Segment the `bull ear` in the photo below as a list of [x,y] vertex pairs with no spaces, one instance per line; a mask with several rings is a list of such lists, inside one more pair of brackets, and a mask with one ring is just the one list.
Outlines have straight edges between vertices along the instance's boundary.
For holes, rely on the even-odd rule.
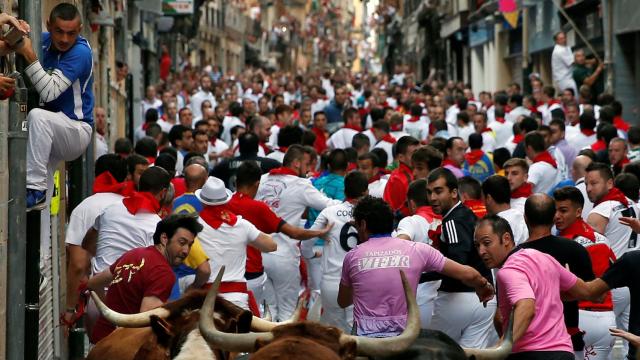
[[169,346],[171,340],[174,336],[171,325],[163,319],[157,316],[153,315],[150,318],[150,326],[152,330],[156,336],[159,344],[165,347]]

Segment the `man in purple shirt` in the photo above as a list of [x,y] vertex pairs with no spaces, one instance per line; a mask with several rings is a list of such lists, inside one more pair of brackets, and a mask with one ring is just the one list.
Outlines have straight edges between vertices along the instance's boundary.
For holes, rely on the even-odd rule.
[[406,324],[407,312],[399,270],[404,271],[414,291],[416,290],[421,273],[435,271],[459,280],[468,286],[473,287],[478,295],[480,301],[485,302],[493,298],[494,290],[491,284],[475,269],[448,259],[435,249],[425,243],[413,242],[391,237],[393,226],[393,213],[388,204],[381,199],[368,196],[359,201],[353,211],[355,226],[358,231],[359,244],[347,254],[344,260],[337,302],[343,308],[353,304],[355,321],[358,335],[374,337],[384,337],[395,336],[402,332]]

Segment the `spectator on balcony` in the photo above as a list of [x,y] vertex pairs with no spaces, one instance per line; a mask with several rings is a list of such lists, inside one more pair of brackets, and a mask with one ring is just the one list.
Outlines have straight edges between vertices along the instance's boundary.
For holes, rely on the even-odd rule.
[[574,94],[578,94],[576,83],[573,77],[573,70],[572,66],[574,62],[574,56],[570,47],[567,46],[566,36],[564,32],[558,32],[554,37],[555,45],[552,54],[551,62],[552,64],[552,75],[554,84],[560,92],[568,88],[573,90]]

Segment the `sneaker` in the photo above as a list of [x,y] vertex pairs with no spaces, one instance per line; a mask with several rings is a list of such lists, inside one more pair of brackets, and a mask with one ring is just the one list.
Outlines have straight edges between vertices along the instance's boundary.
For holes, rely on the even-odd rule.
[[46,204],[45,199],[46,201],[46,190],[41,190],[27,189],[27,205],[26,203],[27,212],[34,210],[41,210],[45,208]]

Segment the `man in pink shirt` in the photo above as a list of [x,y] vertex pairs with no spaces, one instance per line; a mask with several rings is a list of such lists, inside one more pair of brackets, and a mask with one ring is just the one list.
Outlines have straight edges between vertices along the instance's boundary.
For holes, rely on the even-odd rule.
[[499,306],[498,319],[507,319],[513,307],[514,314],[512,354],[507,359],[522,360],[575,360],[572,343],[564,322],[561,292],[564,298],[597,300],[590,297],[586,283],[564,268],[551,256],[533,249],[521,249],[515,247],[512,231],[507,221],[497,215],[490,215],[478,221],[475,231],[475,244],[480,256],[488,268],[499,268],[497,275],[498,301]]
[[347,254],[344,260],[337,302],[343,309],[353,303],[354,307],[353,313],[358,335],[374,337],[386,337],[399,335],[406,325],[407,311],[399,270],[403,269],[415,293],[421,273],[435,271],[462,281],[466,285],[474,288],[480,300],[486,302],[493,298],[494,290],[490,282],[473,268],[448,259],[435,249],[425,243],[413,242],[391,237],[393,226],[393,213],[388,204],[381,199],[368,196],[359,201],[352,212],[358,232],[359,244]]

